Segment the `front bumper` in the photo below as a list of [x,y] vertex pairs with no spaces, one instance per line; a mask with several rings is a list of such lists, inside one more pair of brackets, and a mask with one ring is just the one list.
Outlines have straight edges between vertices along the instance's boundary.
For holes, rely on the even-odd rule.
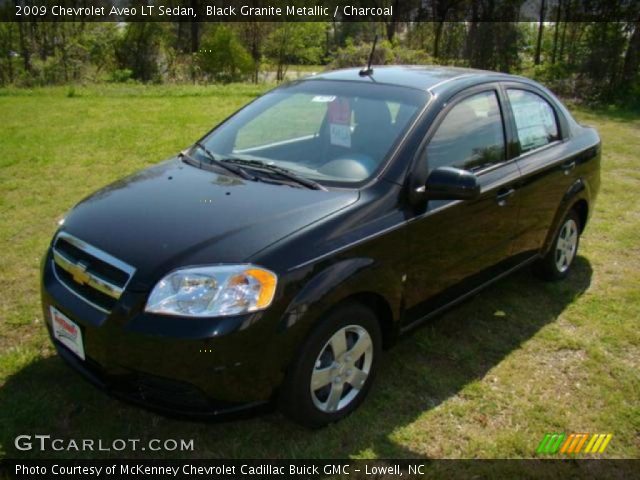
[[238,403],[218,401],[209,397],[201,390],[193,385],[173,380],[133,371],[128,374],[114,376],[106,373],[102,367],[88,357],[84,362],[57,341],[52,339],[59,356],[70,366],[96,387],[121,400],[135,404],[160,413],[195,418],[206,418],[233,414],[255,409],[266,404],[266,401],[258,401],[251,403]]
[[[209,416],[236,411],[268,402],[282,379],[277,343],[278,337],[272,323],[260,312],[251,315],[220,318],[198,319],[154,315],[144,312],[145,294],[125,291],[110,313],[101,311],[75,294],[56,276],[49,251],[43,262],[41,295],[44,316],[49,333],[60,357],[94,384],[118,397],[156,410],[183,415]],[[52,337],[50,310],[51,305],[80,326],[83,338],[86,360],[82,360]]]

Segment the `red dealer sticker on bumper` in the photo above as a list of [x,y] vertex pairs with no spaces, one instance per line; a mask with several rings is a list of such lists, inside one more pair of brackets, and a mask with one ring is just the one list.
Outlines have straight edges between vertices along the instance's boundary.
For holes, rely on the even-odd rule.
[[52,322],[52,327],[54,338],[56,339],[80,358],[85,361],[85,354],[81,329],[78,325],[55,308],[51,306],[50,310]]

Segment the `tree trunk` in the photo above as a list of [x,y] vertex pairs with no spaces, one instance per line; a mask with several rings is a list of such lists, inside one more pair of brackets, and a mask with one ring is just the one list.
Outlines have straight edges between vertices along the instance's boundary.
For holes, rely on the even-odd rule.
[[559,61],[562,62],[564,61],[564,53],[565,49],[566,33],[567,29],[568,21],[567,22],[568,12],[565,17],[565,21],[563,25],[561,38],[560,43],[558,58]]
[[627,49],[625,54],[623,72],[622,78],[625,85],[623,86],[628,86],[637,79],[640,65],[640,21],[636,21],[634,27],[633,33],[630,38]]
[[439,58],[439,47],[442,33],[444,22],[442,21],[438,21],[436,27],[436,29],[434,38],[434,42],[433,55],[435,59]]
[[8,72],[9,82],[11,85],[14,81],[13,64],[13,59],[11,53],[12,52],[9,52],[8,57]]
[[19,34],[19,41],[21,53],[23,60],[24,68],[26,72],[31,72],[31,65],[30,58],[31,54],[29,49],[26,44],[25,35],[24,29],[26,24],[23,22],[18,22]]
[[541,50],[543,34],[544,26],[545,10],[546,4],[545,0],[541,0],[541,4],[539,17],[538,34],[535,53],[534,61],[535,65],[539,65],[541,61]]
[[8,22],[7,27],[5,41],[5,49],[7,56],[7,69],[8,83],[12,84],[14,80],[13,59],[13,49],[12,51],[13,43],[13,32],[14,24]]
[[395,23],[392,19],[392,21],[386,23],[386,35],[388,42],[392,42],[395,35],[395,31],[396,27]]
[[[199,52],[200,46],[200,23],[196,21],[190,21],[190,52],[193,54]],[[194,9],[195,13],[199,11],[198,0],[190,0],[190,7]]]
[[556,18],[554,29],[554,36],[553,45],[552,58],[551,63],[555,65],[557,58],[557,54],[559,34],[559,30],[561,18],[562,6],[562,0],[559,0],[557,7]]
[[286,53],[286,45],[289,39],[289,29],[285,26],[282,32],[281,42],[279,50],[277,70],[277,82],[279,83],[284,80],[285,71]]
[[396,31],[397,27],[397,13],[400,6],[400,0],[395,0],[393,7],[394,15],[392,15],[390,19],[386,23],[386,34],[388,42],[392,42],[395,36]]
[[65,83],[68,83],[69,79],[68,66],[68,58],[67,39],[66,24],[62,23],[60,30],[60,33],[62,40],[60,48],[62,56],[62,60],[64,80]]
[[477,3],[473,1],[472,6],[472,17],[467,35],[465,47],[465,54],[466,58],[470,65],[472,65],[472,59],[474,55],[474,47],[477,35],[478,25],[478,14]]
[[251,38],[251,54],[254,64],[254,70],[252,76],[252,81],[257,84],[259,80],[259,75],[261,55],[260,44],[260,38],[262,34],[262,25],[257,22],[251,22],[251,30],[250,34]]
[[567,47],[567,64],[572,67],[575,66],[575,57],[574,53],[577,33],[577,29],[580,24],[572,22],[570,24],[570,30]]
[[191,53],[197,53],[199,50],[200,41],[199,40],[199,23],[192,20],[190,27],[190,43]]

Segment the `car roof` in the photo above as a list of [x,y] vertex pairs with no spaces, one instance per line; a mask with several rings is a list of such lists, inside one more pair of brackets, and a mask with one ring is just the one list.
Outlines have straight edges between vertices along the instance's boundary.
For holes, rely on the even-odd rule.
[[401,66],[373,66],[371,75],[360,75],[361,68],[349,68],[319,73],[306,78],[304,80],[313,80],[317,79],[377,83],[407,87],[427,91],[432,91],[438,87],[459,80],[463,80],[465,85],[503,80],[528,81],[525,78],[507,74],[483,70],[448,66],[426,65],[405,65]]

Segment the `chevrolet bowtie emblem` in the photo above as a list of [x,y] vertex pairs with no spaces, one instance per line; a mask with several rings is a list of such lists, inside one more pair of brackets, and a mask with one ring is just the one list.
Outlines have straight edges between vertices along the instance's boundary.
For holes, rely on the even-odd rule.
[[84,285],[88,283],[90,279],[90,275],[87,272],[88,265],[81,262],[79,262],[76,264],[69,265],[69,272],[72,276],[73,280],[80,285]]

